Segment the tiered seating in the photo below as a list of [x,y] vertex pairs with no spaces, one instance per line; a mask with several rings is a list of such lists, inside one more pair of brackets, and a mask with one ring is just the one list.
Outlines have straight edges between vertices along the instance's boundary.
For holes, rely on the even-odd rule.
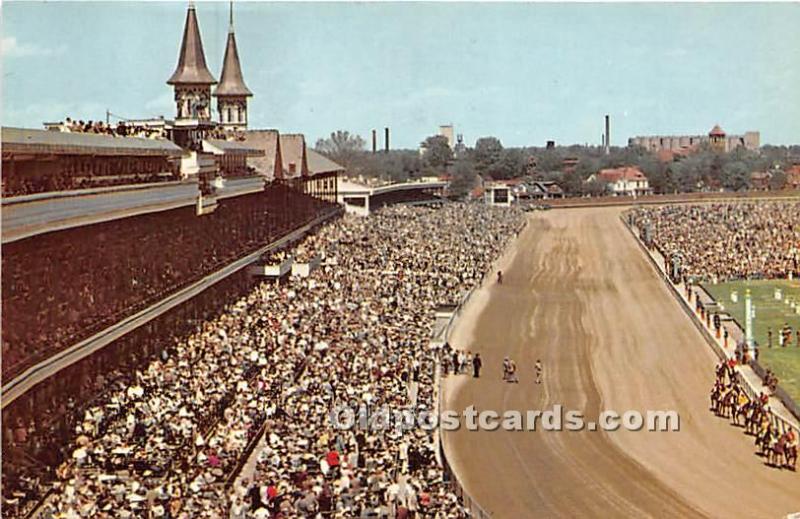
[[333,205],[304,195],[281,185],[275,185],[260,193],[223,200],[215,213],[197,218],[193,207],[154,213],[36,236],[4,246],[2,266],[3,383],[28,367],[138,311],[313,219]]

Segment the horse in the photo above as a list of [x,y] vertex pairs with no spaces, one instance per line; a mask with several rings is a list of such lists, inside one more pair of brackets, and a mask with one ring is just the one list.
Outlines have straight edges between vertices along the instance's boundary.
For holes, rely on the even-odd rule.
[[792,443],[794,444],[789,445],[787,444],[784,451],[785,462],[784,466],[788,468],[793,471],[796,471],[796,467],[798,458],[798,446],[796,442]]
[[766,412],[758,400],[753,400],[750,405],[750,409],[745,421],[746,433],[749,434],[756,435]]
[[710,397],[711,410],[718,414],[719,402],[723,392],[724,388],[718,381],[711,390]]
[[717,367],[715,371],[716,375],[717,382],[724,383],[727,372],[727,365],[725,362],[721,362]]
[[776,467],[783,467],[784,463],[786,447],[787,447],[787,435],[783,433],[776,441],[774,438],[772,442],[769,446],[766,454],[767,456],[767,463]]
[[767,457],[772,447],[773,441],[775,440],[773,431],[771,425],[767,425],[765,429],[756,436],[755,445],[759,450],[758,455]]
[[724,417],[730,416],[730,418],[735,420],[735,415],[738,410],[739,395],[741,394],[741,389],[737,386],[733,386],[728,392],[723,402],[722,413]]
[[751,401],[744,392],[740,392],[735,399],[731,417],[734,425],[738,426],[740,425],[739,420],[741,416],[746,423],[746,417]]

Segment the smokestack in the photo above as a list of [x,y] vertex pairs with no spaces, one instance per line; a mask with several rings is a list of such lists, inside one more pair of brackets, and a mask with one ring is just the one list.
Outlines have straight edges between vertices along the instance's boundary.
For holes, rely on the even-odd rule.
[[606,155],[610,154],[610,117],[607,113],[605,116],[605,137],[604,141],[605,153]]
[[388,153],[390,149],[390,132],[389,127],[385,127],[385,152]]
[[372,153],[376,153],[377,149],[377,133],[375,129],[373,129],[372,132]]
[[601,145],[604,150],[605,148],[605,134],[601,134]]

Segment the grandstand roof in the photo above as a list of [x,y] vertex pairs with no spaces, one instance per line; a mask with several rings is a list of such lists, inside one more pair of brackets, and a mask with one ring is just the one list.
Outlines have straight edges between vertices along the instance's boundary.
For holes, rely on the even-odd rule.
[[259,150],[259,155],[248,157],[247,161],[248,165],[254,168],[257,172],[270,178],[283,178],[283,170],[279,132],[276,130],[249,130],[245,132],[245,143],[250,146]]
[[227,140],[221,139],[207,139],[203,142],[210,147],[209,151],[216,154],[222,154],[226,153],[235,154],[246,154],[249,156],[258,156],[262,154],[262,150],[255,146],[255,145],[240,141]]
[[315,175],[325,173],[340,172],[344,172],[345,168],[326,157],[313,149],[309,148],[307,151],[307,162],[310,175]]
[[[309,172],[306,150],[305,140],[303,134],[280,134],[280,146],[284,172],[287,178],[303,176],[308,176]],[[294,167],[294,173],[291,172]]]
[[2,148],[4,153],[50,154],[69,155],[113,155],[128,156],[133,155],[178,156],[183,154],[183,150],[172,142],[165,139],[153,139],[133,137],[127,137],[87,133],[76,133],[7,127],[3,127],[1,132]]

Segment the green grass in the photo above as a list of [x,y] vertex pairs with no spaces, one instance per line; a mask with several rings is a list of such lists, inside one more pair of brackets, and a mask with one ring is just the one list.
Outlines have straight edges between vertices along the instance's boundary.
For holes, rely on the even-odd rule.
[[[706,283],[704,287],[743,328],[744,324],[744,300],[745,292],[749,287],[755,308],[754,329],[754,337],[760,347],[759,362],[764,366],[773,370],[779,379],[779,383],[795,401],[800,401],[800,350],[797,346],[797,332],[800,327],[800,316],[784,301],[788,298],[800,305],[800,280],[768,280],[764,281],[742,281],[714,284]],[[793,328],[791,345],[784,348],[779,347],[779,332],[786,322]],[[774,298],[774,291],[777,287],[783,290],[783,299],[779,301]],[[730,296],[732,291],[738,291],[738,303],[732,302]],[[768,331],[771,327],[772,333],[772,348],[768,348]]]

